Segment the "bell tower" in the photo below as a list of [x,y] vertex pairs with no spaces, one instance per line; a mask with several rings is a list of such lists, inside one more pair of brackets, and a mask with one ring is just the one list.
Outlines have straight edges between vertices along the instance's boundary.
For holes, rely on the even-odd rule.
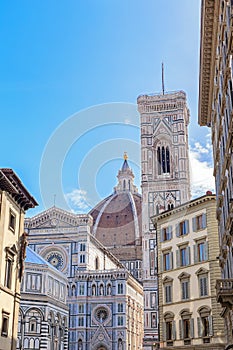
[[[144,275],[143,279],[144,295],[144,315],[145,319],[144,338],[144,349],[151,349],[158,338],[158,296],[157,279],[156,232],[150,219],[150,217],[177,206],[190,200],[190,185],[189,164],[188,141],[189,110],[187,106],[186,95],[183,91],[175,91],[177,92],[149,95],[140,95],[137,100],[141,121],[141,174],[142,196],[142,230],[143,252],[143,267]],[[156,302],[151,302],[156,299]]]

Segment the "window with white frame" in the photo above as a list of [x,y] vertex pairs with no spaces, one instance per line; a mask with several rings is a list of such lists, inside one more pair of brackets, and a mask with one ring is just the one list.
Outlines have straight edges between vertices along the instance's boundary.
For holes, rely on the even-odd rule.
[[184,341],[184,345],[190,345],[191,343],[191,338],[194,338],[194,322],[193,318],[191,318],[192,315],[188,309],[184,309],[180,314],[181,318],[179,321],[180,340],[181,339],[185,340]]
[[170,151],[168,146],[165,147],[163,146],[158,145],[157,150],[157,165],[158,175],[171,173],[170,172]]
[[16,255],[17,251],[17,249],[15,245],[11,246],[13,247],[7,247],[5,248],[6,252],[5,263],[5,278],[4,285],[8,288],[10,289],[12,285],[12,276],[14,260],[14,256]]
[[118,294],[123,294],[123,283],[118,283],[118,290],[117,288]]
[[2,320],[1,335],[2,337],[6,337],[8,336],[9,326],[9,318],[10,314],[4,311],[2,311]]
[[11,287],[12,281],[12,277],[13,263],[14,261],[12,256],[7,256],[5,266],[5,283],[4,283],[6,287],[10,289]]
[[199,286],[200,294],[201,298],[203,296],[207,296],[208,294],[208,276],[206,275],[200,275],[199,278]]
[[122,316],[118,316],[117,321],[117,325],[119,326],[123,326],[124,322],[124,317]]
[[198,338],[199,337],[203,339],[203,343],[210,343],[210,337],[213,336],[213,325],[211,311],[208,306],[203,306],[198,310],[199,316],[197,319],[198,334]]
[[84,317],[83,316],[79,316],[78,319],[78,325],[79,327],[83,327],[84,325]]
[[80,251],[82,252],[86,250],[86,244],[84,243],[80,243]]
[[123,303],[118,303],[118,312],[121,313],[123,312]]
[[164,316],[163,331],[163,335],[164,341],[166,341],[168,346],[172,346],[173,344],[173,342],[176,338],[176,330],[174,318],[174,314],[171,312],[167,312]]
[[35,319],[34,317],[30,319],[29,322],[29,332],[32,333],[36,333],[37,331],[37,322],[36,317]]
[[85,254],[81,254],[79,257],[79,262],[81,263],[85,263]]
[[178,277],[180,279],[181,291],[181,300],[188,300],[190,297],[190,275],[186,273],[182,272]]
[[85,287],[83,283],[80,283],[79,286],[79,295],[84,295],[85,289]]
[[78,312],[82,314],[83,312],[84,314],[84,304],[83,303],[79,303],[78,306]]
[[16,221],[16,217],[15,213],[11,210],[9,212],[9,229],[14,232],[15,232]]
[[172,294],[173,283],[173,279],[167,276],[168,277],[165,277],[163,281],[164,291],[164,299],[165,303],[171,303],[172,301],[173,292]]
[[171,303],[172,301],[172,284],[166,284],[164,287],[165,303]]
[[200,268],[196,273],[198,280],[199,292],[199,296],[202,297],[208,296],[208,283],[209,285],[208,278],[208,271],[206,269],[202,268]]

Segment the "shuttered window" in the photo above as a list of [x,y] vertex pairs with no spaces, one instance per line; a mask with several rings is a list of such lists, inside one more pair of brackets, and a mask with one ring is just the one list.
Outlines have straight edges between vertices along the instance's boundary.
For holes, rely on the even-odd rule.
[[203,296],[207,296],[208,294],[208,276],[206,275],[200,275],[199,278],[199,289],[201,298]]
[[176,225],[176,235],[177,237],[185,235],[189,233],[189,220],[186,220],[182,221]]
[[172,285],[170,284],[168,284],[164,286],[165,296],[165,302],[167,303],[171,303],[172,301]]
[[186,246],[181,246],[176,252],[176,261],[177,267],[184,266],[186,266],[190,264],[190,247]]
[[182,281],[181,282],[181,291],[182,295],[181,296],[182,300],[186,300],[189,299],[189,280],[184,280]]
[[162,228],[161,231],[161,242],[168,241],[166,240],[171,240],[172,238],[172,226],[167,226],[169,227]]
[[194,263],[202,262],[203,261],[207,261],[208,259],[208,242],[204,240],[200,241],[197,241],[195,245],[194,246]]
[[203,214],[196,216],[193,218],[192,219],[192,224],[193,230],[194,232],[205,229],[206,227],[206,215],[204,212]]
[[161,269],[162,271],[166,271],[172,269],[173,267],[173,253],[171,252],[164,252],[162,257],[161,258]]

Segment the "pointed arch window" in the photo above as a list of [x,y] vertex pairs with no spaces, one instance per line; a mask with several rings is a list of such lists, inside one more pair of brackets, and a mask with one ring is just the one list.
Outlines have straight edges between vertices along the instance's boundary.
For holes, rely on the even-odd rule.
[[83,343],[81,339],[79,339],[78,342],[78,350],[82,350],[83,348]]
[[92,295],[95,296],[96,294],[96,285],[92,285]]
[[170,173],[170,155],[169,148],[167,145],[166,150],[166,169],[167,171],[165,172]]
[[123,350],[123,342],[121,338],[119,338],[118,343],[118,350]]
[[96,257],[95,262],[95,269],[98,270],[99,268],[99,259],[100,258]]
[[158,146],[157,151],[157,161],[158,175],[164,174],[166,173],[170,173],[170,151],[168,146],[164,147],[163,145],[162,147]]
[[158,147],[157,152],[157,156],[158,170],[158,175],[161,175],[161,152],[160,147]]

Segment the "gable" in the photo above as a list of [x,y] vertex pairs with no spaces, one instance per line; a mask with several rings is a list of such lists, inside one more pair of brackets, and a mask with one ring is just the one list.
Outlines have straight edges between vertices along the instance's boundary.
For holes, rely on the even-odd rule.
[[25,228],[44,228],[67,227],[76,227],[80,225],[87,225],[88,223],[92,223],[92,219],[90,215],[74,214],[70,212],[56,207],[52,207],[35,216],[34,217],[25,219]]

